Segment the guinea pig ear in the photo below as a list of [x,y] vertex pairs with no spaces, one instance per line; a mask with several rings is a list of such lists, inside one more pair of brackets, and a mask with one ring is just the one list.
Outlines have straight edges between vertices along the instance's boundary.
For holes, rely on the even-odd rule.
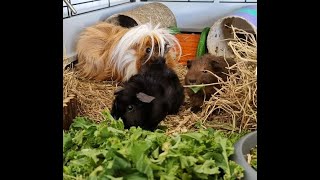
[[210,64],[215,72],[219,72],[223,70],[220,64],[216,61],[210,61]]
[[141,101],[145,103],[149,103],[153,101],[155,98],[156,97],[150,96],[142,92],[140,92],[136,94],[136,97]]
[[124,87],[120,86],[119,85],[115,91],[114,90],[114,95],[116,95],[123,90],[124,90]]
[[192,64],[192,61],[191,60],[187,60],[187,67],[189,70]]

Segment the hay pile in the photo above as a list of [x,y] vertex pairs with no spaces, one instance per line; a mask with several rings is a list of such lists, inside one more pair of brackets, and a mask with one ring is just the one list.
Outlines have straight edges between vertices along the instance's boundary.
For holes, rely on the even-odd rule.
[[[112,103],[114,99],[114,91],[117,87],[117,83],[109,81],[101,82],[95,82],[82,80],[77,78],[76,72],[73,67],[63,69],[63,99],[67,98],[71,94],[76,94],[79,106],[78,107],[78,116],[85,116],[98,122],[102,120],[103,116],[101,112],[106,109],[111,110]],[[182,84],[183,84],[183,80],[187,70],[185,66],[179,64],[175,69],[177,73]]]
[[[256,118],[257,110],[257,44],[254,35],[233,27],[230,27],[235,37],[229,41],[228,44],[236,56],[235,60],[236,64],[228,68],[237,70],[236,74],[231,74],[227,82],[220,82],[223,84],[222,88],[216,95],[212,96],[210,100],[206,102],[203,108],[202,115],[203,121],[208,120],[215,110],[221,110],[221,113],[226,116],[224,118],[217,116],[211,119],[218,125],[219,123],[233,125],[229,127],[234,131],[236,130],[240,132],[243,130],[256,130],[257,126],[257,116]],[[238,38],[243,37],[245,38]]]
[[108,82],[103,82],[99,83],[87,81],[82,80],[78,79],[73,67],[64,70],[63,79],[63,96],[64,100],[69,94],[74,94],[77,96],[78,104],[78,116],[85,116],[98,122],[102,120],[103,116],[101,112],[107,108],[111,110],[112,102],[114,97],[113,95],[114,91],[117,87],[116,83]]
[[[208,102],[206,100],[202,107],[202,111],[196,114],[191,112],[189,99],[187,95],[185,102],[177,115],[168,115],[164,121],[159,124],[166,127],[167,134],[171,134],[177,132],[184,132],[200,128],[212,127],[218,129],[230,131],[255,130],[257,127],[257,119],[256,117],[257,109],[257,53],[256,48],[257,44],[254,35],[233,27],[231,27],[234,33],[234,38],[228,40],[228,44],[233,51],[236,57],[236,64],[228,68],[237,70],[237,73],[231,74],[227,82],[219,81],[223,87],[213,95]],[[64,71],[64,99],[69,94],[76,94],[79,104],[78,111],[80,116],[86,116],[98,122],[103,118],[101,112],[106,108],[111,109],[112,103],[114,97],[113,93],[116,88],[117,84],[113,82],[106,82],[98,83],[85,81],[77,79],[72,67]],[[175,69],[183,85],[184,77],[187,71],[186,66],[180,65]],[[241,36],[246,38],[238,38]]]

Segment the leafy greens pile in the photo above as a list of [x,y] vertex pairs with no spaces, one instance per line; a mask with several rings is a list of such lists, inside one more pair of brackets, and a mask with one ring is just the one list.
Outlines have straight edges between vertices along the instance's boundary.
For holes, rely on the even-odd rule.
[[124,128],[122,121],[113,119],[109,112],[104,112],[105,120],[97,124],[84,117],[77,117],[67,132],[63,132],[63,176],[65,180],[73,179],[104,180],[138,180],[149,179],[172,180],[181,179],[185,180],[194,179],[231,179],[239,179],[243,177],[243,168],[228,158],[234,151],[232,144],[227,138],[221,136],[220,132],[212,129],[203,130],[170,136],[165,135],[161,130],[152,132],[133,127],[128,130]]

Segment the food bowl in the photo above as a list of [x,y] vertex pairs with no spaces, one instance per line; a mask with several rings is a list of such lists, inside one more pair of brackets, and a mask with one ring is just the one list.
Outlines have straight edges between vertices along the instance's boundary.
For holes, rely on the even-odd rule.
[[247,161],[245,157],[248,153],[249,154],[251,149],[257,146],[257,130],[246,135],[239,140],[235,145],[235,151],[234,155],[232,155],[231,159],[240,165],[244,168],[244,180],[257,180],[257,171],[253,168],[251,166]]

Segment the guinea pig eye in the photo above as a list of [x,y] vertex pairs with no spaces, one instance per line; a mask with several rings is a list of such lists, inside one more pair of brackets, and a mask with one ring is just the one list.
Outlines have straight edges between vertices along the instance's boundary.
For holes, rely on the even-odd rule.
[[133,106],[131,105],[130,105],[126,108],[130,111],[132,111],[133,110]]
[[167,42],[165,45],[165,49],[166,51],[169,47],[169,44]]
[[151,48],[148,47],[146,50],[146,53],[150,53],[151,52]]

